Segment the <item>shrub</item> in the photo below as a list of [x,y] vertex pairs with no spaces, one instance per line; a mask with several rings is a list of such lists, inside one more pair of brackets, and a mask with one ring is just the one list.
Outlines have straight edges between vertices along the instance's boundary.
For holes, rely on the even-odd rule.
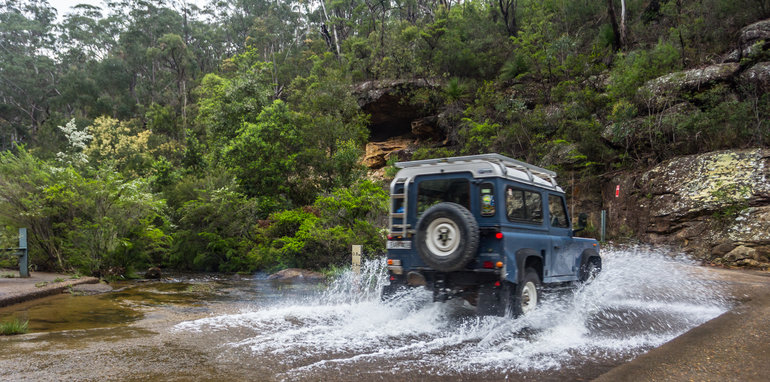
[[297,267],[317,269],[346,264],[352,244],[363,244],[365,253],[373,254],[384,251],[384,238],[379,227],[384,225],[384,219],[387,208],[387,192],[372,182],[365,180],[350,187],[337,189],[328,195],[318,197],[312,206],[279,212],[271,215],[267,225],[258,229],[259,247],[250,253],[250,258],[258,262],[261,268]]

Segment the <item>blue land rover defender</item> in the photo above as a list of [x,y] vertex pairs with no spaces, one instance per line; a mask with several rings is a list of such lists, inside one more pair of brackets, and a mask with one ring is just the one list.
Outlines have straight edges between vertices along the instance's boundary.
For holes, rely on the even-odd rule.
[[387,298],[403,287],[426,287],[433,292],[434,301],[444,301],[451,298],[463,298],[476,307],[478,314],[517,316],[531,311],[537,304],[542,285],[588,280],[602,268],[597,240],[576,237],[568,214],[563,190],[557,185],[554,172],[497,154],[467,156],[396,163],[400,170],[391,184],[387,265],[390,284],[383,289],[383,298]]

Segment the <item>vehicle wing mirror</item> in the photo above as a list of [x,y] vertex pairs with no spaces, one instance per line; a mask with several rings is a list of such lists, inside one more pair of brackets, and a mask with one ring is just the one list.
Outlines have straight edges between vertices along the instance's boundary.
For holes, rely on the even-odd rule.
[[577,226],[574,228],[573,233],[575,234],[585,229],[587,225],[587,221],[588,217],[586,213],[581,213],[578,215]]

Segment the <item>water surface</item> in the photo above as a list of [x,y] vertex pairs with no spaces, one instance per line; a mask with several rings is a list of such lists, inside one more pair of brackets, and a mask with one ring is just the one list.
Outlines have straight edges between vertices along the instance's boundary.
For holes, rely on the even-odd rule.
[[[0,355],[0,376],[18,376],[28,372],[42,379],[53,376],[68,379],[83,379],[216,380],[226,378],[266,380],[442,380],[448,377],[466,380],[575,380],[592,378],[620,363],[625,362],[728,310],[730,304],[723,284],[708,275],[709,270],[677,257],[644,249],[604,250],[604,270],[592,284],[546,295],[537,311],[516,319],[501,317],[475,317],[472,307],[461,301],[433,303],[429,292],[414,289],[384,303],[379,298],[379,290],[386,279],[382,260],[367,262],[359,276],[347,271],[328,285],[278,283],[258,278],[234,280],[228,277],[181,277],[164,282],[133,285],[120,292],[97,296],[56,296],[42,302],[0,312],[0,316],[26,315],[35,334],[0,339],[0,345],[42,359],[58,360],[38,369],[17,364],[20,356]],[[88,367],[75,368],[78,359]]]

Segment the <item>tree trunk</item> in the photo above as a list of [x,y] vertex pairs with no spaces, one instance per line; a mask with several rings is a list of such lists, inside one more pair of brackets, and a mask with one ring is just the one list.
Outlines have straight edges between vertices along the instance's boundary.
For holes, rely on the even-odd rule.
[[618,51],[622,49],[620,37],[620,32],[617,20],[617,17],[614,9],[613,0],[607,0],[608,14],[611,24],[613,31],[613,38],[612,45],[613,51]]
[[[340,49],[337,33],[337,31],[334,25],[332,25],[332,31],[334,36],[333,41],[334,45],[336,49],[336,54],[339,58],[341,52]],[[329,22],[329,18],[325,7],[325,0],[321,0],[320,2],[322,9],[323,13],[327,23]],[[328,34],[328,29],[326,33]]]
[[620,34],[619,38],[621,47],[627,46],[627,41],[626,18],[626,4],[625,0],[621,0],[621,15],[619,32]]

